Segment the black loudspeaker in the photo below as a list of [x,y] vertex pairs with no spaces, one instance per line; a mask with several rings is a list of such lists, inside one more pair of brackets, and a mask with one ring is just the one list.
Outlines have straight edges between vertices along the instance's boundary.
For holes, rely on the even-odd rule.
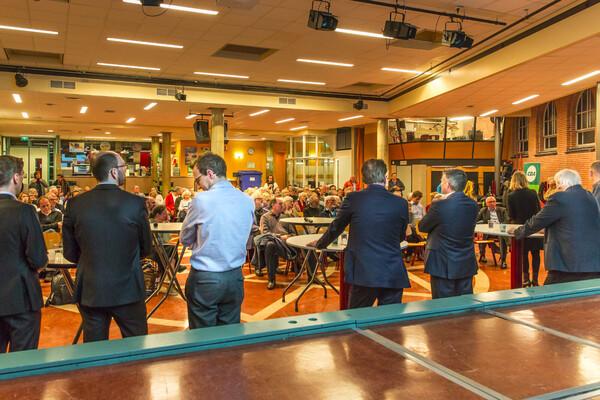
[[210,135],[208,127],[209,124],[208,121],[202,120],[198,120],[193,124],[196,141],[198,143],[203,143],[210,142]]
[[224,121],[224,144],[228,144],[227,131],[228,133],[228,125],[227,121]]
[[405,120],[401,120],[400,122],[399,120],[398,128],[404,130],[406,130],[406,124]]

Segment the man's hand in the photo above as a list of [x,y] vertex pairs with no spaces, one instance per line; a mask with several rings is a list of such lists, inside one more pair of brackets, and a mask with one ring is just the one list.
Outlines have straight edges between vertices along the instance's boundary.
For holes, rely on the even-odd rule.
[[57,224],[58,228],[62,230],[63,223],[62,222],[58,222]]
[[307,245],[305,246],[311,247],[315,247],[316,249],[317,245],[317,240],[307,243]]
[[286,240],[291,236],[289,235],[281,235],[280,238],[281,239],[284,241],[288,241]]
[[478,240],[482,240],[483,238],[483,234],[481,233],[477,233],[477,236]]
[[514,233],[516,229],[517,228],[511,228],[507,229],[506,233],[513,235],[514,235]]

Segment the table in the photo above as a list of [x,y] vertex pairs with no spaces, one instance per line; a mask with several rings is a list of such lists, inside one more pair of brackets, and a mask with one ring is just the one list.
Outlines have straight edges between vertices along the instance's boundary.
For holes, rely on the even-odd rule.
[[[164,269],[159,283],[156,289],[151,295],[146,298],[145,302],[147,303],[159,293],[166,278],[169,277],[170,281],[164,296],[152,310],[147,315],[148,320],[154,313],[164,302],[168,297],[171,290],[174,289],[181,297],[185,301],[187,301],[184,293],[180,286],[176,276],[184,254],[187,247],[184,246],[173,267],[172,262],[178,251],[174,251],[169,258],[164,244],[162,240],[161,235],[165,233],[171,233],[179,234],[183,223],[155,223],[151,225],[152,239]],[[178,237],[176,245],[176,250],[180,242]]]
[[307,228],[309,226],[317,227],[315,233],[317,233],[321,227],[325,227],[330,225],[334,218],[319,217],[307,217],[308,221],[301,217],[293,217],[289,218],[283,218],[278,221],[281,223],[296,225],[300,225],[303,227],[305,234],[310,234]]
[[[481,233],[487,235],[509,237],[511,238],[511,288],[513,289],[522,287],[522,281],[523,259],[522,249],[523,241],[521,240],[517,240],[514,235],[504,232],[500,232],[500,224],[494,224],[493,228],[489,228],[489,224],[477,224],[475,228],[475,233]],[[513,228],[515,229],[523,226],[519,224],[506,224],[506,230]],[[528,236],[528,238],[542,238],[545,236],[541,233],[538,233]]]
[[[319,240],[323,234],[307,234],[288,238],[287,243],[291,246],[299,248],[308,251],[301,268],[297,275],[284,290],[282,300],[285,303],[285,294],[299,278],[305,269],[310,252],[314,254],[317,259],[317,265],[310,277],[307,285],[296,300],[295,305],[295,311],[298,312],[298,304],[301,297],[315,281],[323,287],[324,291],[324,297],[327,298],[327,290],[325,285],[316,275],[319,268],[323,275],[325,281],[334,291],[340,295],[340,310],[344,310],[348,308],[349,285],[344,280],[344,251],[347,244],[332,243],[325,249],[319,249],[306,245],[312,241]],[[334,253],[340,253],[340,288],[339,292],[327,279],[325,268],[325,252]],[[404,249],[408,247],[408,242],[404,241],[400,243],[400,248]],[[318,250],[320,253],[319,258],[315,255]]]

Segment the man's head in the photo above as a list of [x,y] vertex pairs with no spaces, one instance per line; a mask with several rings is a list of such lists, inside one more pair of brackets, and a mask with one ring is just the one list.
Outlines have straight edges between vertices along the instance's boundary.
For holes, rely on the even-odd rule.
[[590,169],[590,178],[591,176],[593,182],[595,183],[599,181],[600,181],[600,161],[596,161],[591,164]]
[[108,151],[103,151],[95,154],[91,160],[91,170],[94,177],[101,183],[107,182],[108,183],[114,183],[120,186],[124,184],[125,178],[125,164],[121,156],[116,153]]
[[351,174],[350,177],[350,181],[352,182],[356,182],[357,179],[355,174]]
[[85,186],[84,189],[85,192],[89,191],[92,189],[88,186]]
[[461,170],[456,168],[451,168],[453,169],[448,169],[443,172],[441,181],[442,191],[443,194],[448,194],[454,192],[463,192],[467,181],[467,177],[465,172]]
[[180,186],[176,186],[173,191],[174,191],[174,194],[178,196],[182,193],[182,188]]
[[269,175],[267,178],[267,183],[271,184],[272,183],[274,182],[274,178],[273,175]]
[[319,200],[320,199],[319,194],[317,191],[313,191],[310,196],[308,202],[309,206],[314,208],[319,206]]
[[329,187],[326,185],[322,185],[319,189],[321,195],[323,195],[329,192]]
[[397,179],[397,175],[396,173],[392,173],[391,176],[391,180],[395,180]]
[[335,196],[330,196],[332,195],[325,197],[325,208],[329,210],[330,210],[334,207],[335,203]]
[[496,208],[496,198],[492,196],[490,196],[486,198],[486,205],[490,211],[494,211]]
[[421,192],[417,190],[412,193],[412,201],[416,204],[418,204],[422,198],[423,196],[422,192]]
[[58,182],[62,182],[62,181],[64,177],[62,174],[57,174],[57,180]]
[[577,171],[568,169],[564,169],[555,174],[554,178],[556,182],[558,191],[562,191],[567,189],[572,186],[581,185],[581,179]]
[[168,211],[164,205],[160,205],[162,206],[156,206],[150,213],[150,218],[152,218],[155,222],[160,223],[167,222],[169,219],[169,215]]
[[255,208],[256,210],[260,209],[263,205],[263,197],[260,191],[259,192],[258,190],[253,193],[252,198],[254,199],[255,203]]
[[206,190],[210,189],[213,185],[226,179],[227,166],[223,158],[218,155],[211,152],[206,152],[195,160],[193,166],[193,174],[196,182],[202,189]]
[[50,186],[49,188],[49,192],[52,193],[53,193],[58,196],[59,195],[59,191],[57,187],[55,186]]
[[134,194],[139,194],[140,190],[138,185],[135,185],[133,189]]
[[7,191],[16,195],[22,191],[23,185],[23,160],[12,156],[8,156],[0,156],[0,190]]
[[363,178],[364,183],[369,184],[379,183],[384,184],[385,182],[385,176],[387,171],[387,167],[384,161],[380,159],[369,159],[362,165],[361,171]]
[[40,179],[41,177],[41,173],[39,171],[35,171],[34,176],[35,179]]
[[151,197],[146,197],[146,207],[149,213],[157,206],[155,198]]
[[28,191],[28,193],[31,199],[33,199],[33,200],[37,198],[38,194],[37,190],[34,188],[29,188]]
[[58,196],[55,194],[51,192],[46,196],[48,199],[50,203],[51,209],[53,209],[55,208],[57,203],[58,203]]
[[285,210],[285,206],[284,202],[282,198],[278,197],[271,200],[270,199],[269,206],[270,208],[272,213],[278,216],[280,214]]
[[43,214],[47,216],[51,213],[52,209],[49,199],[45,196],[43,196],[39,198],[38,202],[38,206]]
[[292,209],[293,205],[293,198],[290,196],[285,196],[284,195],[283,200],[285,204],[286,210],[288,210]]

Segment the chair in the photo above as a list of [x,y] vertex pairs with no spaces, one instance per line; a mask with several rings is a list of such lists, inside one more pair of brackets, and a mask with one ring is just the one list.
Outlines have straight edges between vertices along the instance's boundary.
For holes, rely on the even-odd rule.
[[59,247],[62,240],[61,234],[56,232],[45,232],[47,233],[43,233],[44,240],[47,248],[48,249],[58,248]]
[[[492,257],[494,262],[494,266],[497,266],[496,256],[496,252],[495,249],[499,247],[499,242],[496,240],[491,239],[485,240],[480,240],[476,239],[477,240],[474,240],[475,244],[490,244],[490,248],[492,253]],[[481,262],[481,260],[485,254],[485,252],[481,252],[478,259],[478,262]],[[495,244],[497,246],[492,246],[491,244]]]

